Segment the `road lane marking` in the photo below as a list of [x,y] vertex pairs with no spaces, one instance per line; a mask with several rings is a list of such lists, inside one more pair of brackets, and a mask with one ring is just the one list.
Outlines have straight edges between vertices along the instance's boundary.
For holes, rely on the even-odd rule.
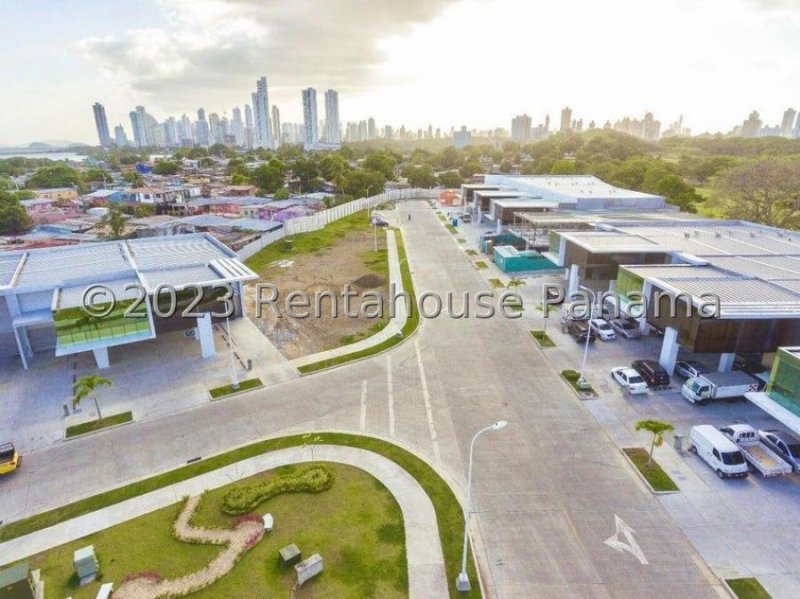
[[433,447],[434,456],[435,462],[440,462],[441,460],[438,438],[435,427],[434,420],[429,391],[419,344],[419,339],[415,338],[415,347],[422,391],[430,435]]
[[[648,561],[640,547],[633,536],[634,530],[623,520],[619,516],[615,514],[615,524],[616,532],[604,542],[608,546],[621,553],[627,551],[637,558],[642,565],[648,565]],[[620,534],[624,537],[625,541],[620,540]]]
[[366,420],[367,406],[366,402],[367,398],[367,381],[366,379],[362,381],[361,395],[360,408],[360,431],[364,431],[366,427]]
[[387,354],[387,390],[388,400],[389,422],[389,431],[390,437],[395,438],[395,420],[394,403],[393,390],[392,371],[391,356]]

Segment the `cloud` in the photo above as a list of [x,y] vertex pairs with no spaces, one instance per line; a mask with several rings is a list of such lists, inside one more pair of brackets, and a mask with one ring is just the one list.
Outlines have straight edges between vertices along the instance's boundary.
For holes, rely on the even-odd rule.
[[786,9],[791,10],[800,10],[800,0],[748,0],[748,2],[758,9],[771,10],[782,10]]
[[406,31],[409,26],[431,20],[446,6],[457,0],[279,0],[157,0],[165,15],[163,27],[131,30],[119,35],[86,38],[77,43],[84,55],[111,72],[123,75],[140,102],[152,99],[166,109],[199,105],[209,99],[227,97],[226,91],[235,90],[240,98],[243,90],[254,88],[256,77],[266,73],[272,90],[323,85],[347,91],[361,89],[368,84],[372,72],[385,58],[378,46],[379,39]]

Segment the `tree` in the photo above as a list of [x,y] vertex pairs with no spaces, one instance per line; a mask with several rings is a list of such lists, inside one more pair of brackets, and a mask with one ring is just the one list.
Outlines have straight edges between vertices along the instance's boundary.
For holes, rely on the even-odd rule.
[[56,165],[42,167],[36,170],[27,181],[27,187],[33,189],[52,188],[78,186],[81,184],[81,177],[78,171],[64,164],[54,164]]
[[345,177],[344,186],[344,193],[355,198],[365,197],[369,195],[373,195],[383,192],[386,180],[382,172],[365,169],[359,169],[351,172]]
[[382,174],[386,180],[392,180],[394,177],[394,168],[397,163],[397,159],[390,153],[383,150],[378,150],[368,153],[364,160],[362,165],[364,169],[376,171]]
[[153,205],[149,204],[138,204],[134,209],[134,215],[138,218],[146,217],[151,216],[155,214],[155,209]]
[[576,166],[574,160],[556,160],[552,165],[550,169],[549,174],[554,175],[571,175],[576,173]]
[[253,183],[258,186],[263,193],[272,194],[279,190],[284,185],[284,176],[278,167],[272,164],[268,164],[260,166],[254,170],[252,177]]
[[157,160],[153,168],[153,173],[159,175],[174,175],[181,171],[181,164],[175,161],[165,160]]
[[122,175],[123,179],[127,182],[134,188],[144,187],[145,181],[141,174],[135,171],[129,171]]
[[661,446],[663,443],[663,435],[668,432],[673,431],[674,427],[668,423],[656,420],[641,420],[636,423],[635,430],[638,431],[644,430],[650,432],[653,436],[648,458],[647,467],[651,467],[652,463],[654,449]]
[[282,187],[282,188],[275,192],[274,196],[273,197],[274,200],[284,200],[289,199],[290,195],[289,190],[284,187]]
[[512,277],[509,281],[507,285],[507,289],[516,289],[522,287],[526,285],[525,281],[517,277]]
[[24,207],[20,203],[18,195],[0,190],[0,234],[14,234],[23,233],[31,227],[32,222]]
[[800,228],[800,159],[772,158],[764,158],[736,166],[718,175],[714,183],[715,201],[723,214],[727,218],[748,220],[767,225],[784,228]]
[[654,192],[665,197],[670,203],[679,207],[681,211],[690,212],[696,212],[696,205],[702,203],[703,199],[696,191],[694,187],[685,182],[680,176],[672,174],[664,177],[656,184]]
[[439,174],[437,178],[438,185],[445,188],[459,188],[463,182],[463,179],[459,173],[455,171],[448,171]]
[[405,171],[409,185],[416,188],[430,188],[435,186],[437,180],[430,165],[427,164],[420,167],[408,167]]
[[112,382],[108,379],[96,374],[91,375],[86,375],[78,379],[73,385],[72,391],[73,393],[73,409],[77,408],[82,400],[88,397],[93,400],[98,414],[98,420],[102,420],[103,418],[96,396],[98,388],[105,386],[112,386]]
[[507,174],[512,172],[513,168],[513,167],[512,163],[508,160],[503,160],[499,166],[499,169],[501,173]]
[[116,205],[112,205],[110,208],[108,213],[103,217],[102,222],[108,226],[110,230],[110,235],[111,239],[119,239],[122,235],[125,225],[126,218],[123,212]]

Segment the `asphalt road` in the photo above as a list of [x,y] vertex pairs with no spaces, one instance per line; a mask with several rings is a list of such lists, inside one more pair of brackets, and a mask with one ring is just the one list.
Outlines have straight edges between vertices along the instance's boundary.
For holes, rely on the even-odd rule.
[[[454,319],[443,316],[423,322],[418,335],[385,354],[334,370],[297,379],[242,396],[65,443],[26,456],[24,471],[2,483],[1,519],[15,519],[178,466],[195,457],[210,455],[269,436],[312,430],[361,431],[393,439],[428,459],[463,490],[469,444],[474,432],[499,418],[510,422],[504,431],[485,433],[476,444],[473,492],[473,532],[488,593],[493,597],[601,598],[716,597],[721,590],[694,549],[657,500],[646,490],[601,427],[543,357],[539,349],[515,322],[499,316],[492,319]],[[424,201],[401,204],[400,215],[418,295],[428,290],[444,297],[447,292],[468,293],[473,295],[488,289],[462,250]]]

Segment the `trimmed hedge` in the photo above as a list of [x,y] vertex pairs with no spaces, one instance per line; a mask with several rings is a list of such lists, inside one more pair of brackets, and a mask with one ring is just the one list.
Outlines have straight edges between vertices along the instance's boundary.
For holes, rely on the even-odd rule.
[[307,468],[297,474],[280,476],[268,481],[234,487],[223,496],[222,511],[227,514],[236,516],[246,514],[252,511],[262,503],[275,496],[286,493],[318,493],[330,489],[335,479],[335,472],[328,466],[319,465]]

